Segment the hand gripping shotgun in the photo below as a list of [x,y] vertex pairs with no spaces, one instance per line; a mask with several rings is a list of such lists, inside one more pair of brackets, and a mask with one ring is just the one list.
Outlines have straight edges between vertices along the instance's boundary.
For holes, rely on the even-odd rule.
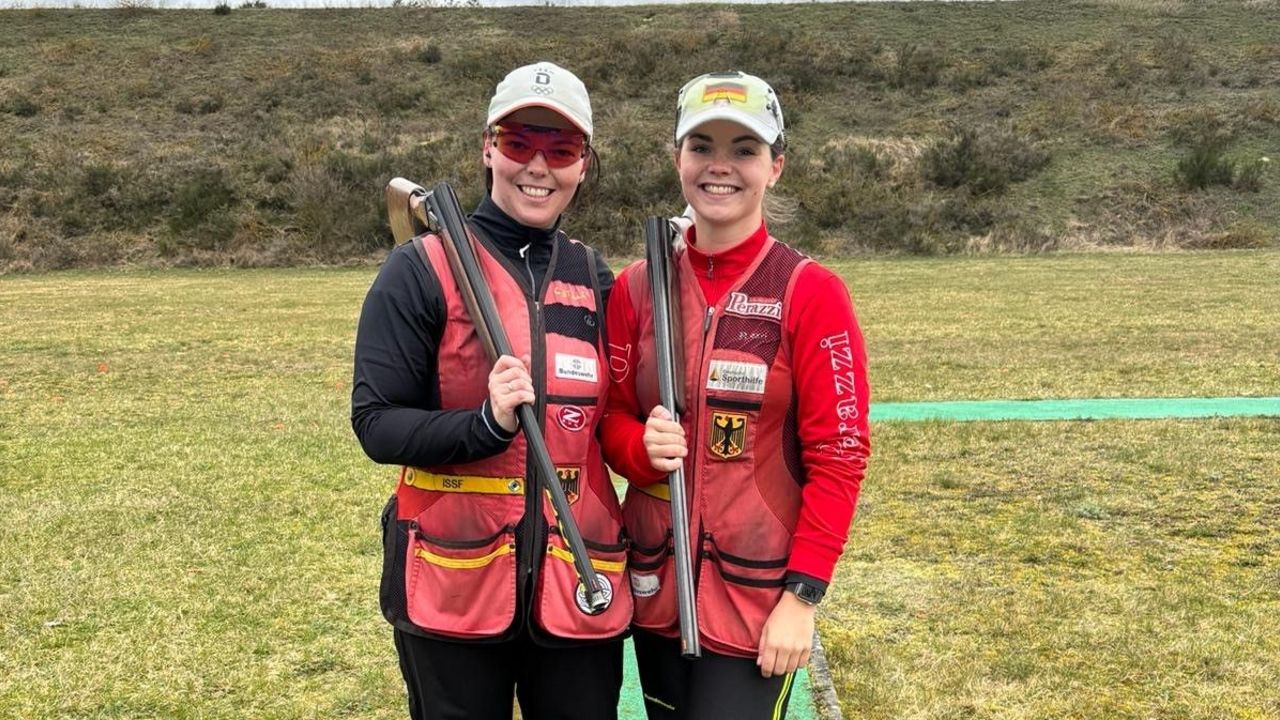
[[[644,225],[647,273],[652,299],[659,400],[678,423],[684,409],[684,391],[683,336],[680,327],[679,297],[672,285],[672,254],[673,232],[668,220],[657,217],[648,217]],[[682,656],[691,659],[701,657],[690,553],[689,523],[683,466],[668,474],[677,596]]]
[[[392,232],[399,243],[427,230],[437,233],[441,238],[453,277],[463,296],[464,303],[492,363],[501,355],[513,355],[513,350],[500,320],[496,305],[478,261],[455,193],[447,182],[438,182],[430,192],[403,178],[394,178],[385,189]],[[533,456],[540,485],[548,490],[562,536],[569,547],[591,614],[599,614],[608,607],[609,601],[592,566],[584,543],[570,510],[570,505],[556,472],[532,406],[523,403],[517,409],[518,418]]]

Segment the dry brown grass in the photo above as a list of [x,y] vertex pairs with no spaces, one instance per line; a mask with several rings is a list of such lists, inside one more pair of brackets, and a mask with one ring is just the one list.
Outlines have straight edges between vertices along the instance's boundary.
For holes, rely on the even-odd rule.
[[[1280,46],[1266,29],[1280,22],[1274,6],[1212,0],[1190,4],[1030,0],[1017,3],[947,3],[648,8],[392,9],[324,12],[160,13],[13,11],[4,16],[14,42],[0,47],[0,136],[7,140],[0,177],[0,215],[24,231],[0,261],[0,271],[131,257],[155,263],[228,263],[349,262],[375,257],[391,242],[379,207],[382,185],[393,175],[454,180],[468,205],[479,193],[478,133],[491,87],[511,66],[547,56],[579,72],[593,92],[604,175],[597,191],[565,220],[567,229],[616,256],[634,256],[635,220],[681,206],[668,154],[672,95],[683,80],[709,70],[740,66],[766,74],[783,97],[792,149],[779,192],[798,203],[785,240],[821,254],[1025,251],[1136,242],[1157,247],[1218,245],[1244,235],[1273,239],[1280,228],[1280,176],[1187,195],[1171,179],[1186,136],[1221,130],[1233,160],[1252,161],[1280,144]],[[988,167],[1028,167],[1021,152],[1048,153],[1049,164],[999,177],[955,172],[942,184],[930,180],[919,158],[959,130],[977,133]],[[176,197],[201,167],[223,169],[234,199],[200,239],[175,234]],[[73,194],[91,166],[109,166],[118,177],[103,197]],[[75,249],[115,235],[129,236],[129,252],[101,253]],[[875,156],[877,168],[846,167],[838,188],[821,170],[857,162],[857,149]],[[1180,205],[1205,210],[1193,217],[1177,212]],[[1247,218],[1254,231],[1233,230]]]

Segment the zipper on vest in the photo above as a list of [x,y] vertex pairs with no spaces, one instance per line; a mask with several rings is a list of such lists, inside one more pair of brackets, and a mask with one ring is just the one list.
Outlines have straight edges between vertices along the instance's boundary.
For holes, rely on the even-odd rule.
[[519,253],[524,262],[525,268],[529,278],[531,292],[536,293],[538,289],[531,266],[528,254],[531,247],[531,243],[519,249]]
[[705,357],[705,342],[712,322],[714,311],[714,307],[708,307],[707,312],[704,318],[703,327],[703,354]]

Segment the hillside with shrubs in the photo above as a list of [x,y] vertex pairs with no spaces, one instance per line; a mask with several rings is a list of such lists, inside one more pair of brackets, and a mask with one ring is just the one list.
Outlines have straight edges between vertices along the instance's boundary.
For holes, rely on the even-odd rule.
[[790,215],[771,224],[776,234],[823,258],[875,253],[934,254],[1081,250],[1246,248],[1280,244],[1280,3],[1269,0],[1228,2],[1032,0],[992,4],[912,3],[481,9],[410,5],[362,10],[279,10],[267,1],[213,10],[156,10],[136,1],[111,10],[0,10],[0,272],[117,265],[278,265],[376,262],[392,245],[381,189],[396,174],[424,183],[451,179],[469,208],[481,192],[480,134],[491,88],[510,68],[538,59],[551,59],[579,73],[593,94],[601,174],[565,227],[619,259],[640,253],[640,219],[682,208],[670,154],[675,90],[702,71],[739,68],[770,79],[782,97],[791,142],[779,194]]

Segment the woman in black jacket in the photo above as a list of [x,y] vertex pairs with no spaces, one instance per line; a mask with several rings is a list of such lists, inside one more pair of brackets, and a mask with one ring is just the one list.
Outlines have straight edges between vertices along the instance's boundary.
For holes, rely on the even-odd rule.
[[[516,69],[499,84],[491,101],[481,147],[488,193],[466,222],[516,353],[489,364],[435,236],[421,236],[393,250],[365,298],[356,341],[351,423],[367,455],[377,462],[401,466],[400,480],[384,514],[383,612],[391,623],[414,720],[510,718],[514,691],[525,718],[614,718],[621,681],[621,640],[631,617],[631,597],[624,567],[620,511],[594,435],[608,377],[602,334],[604,304],[614,276],[598,255],[560,230],[561,216],[594,166],[591,107],[585,87],[570,71],[542,61]],[[515,409],[523,403],[533,404],[572,510],[611,604],[602,614],[589,614],[551,508],[530,463]]]

